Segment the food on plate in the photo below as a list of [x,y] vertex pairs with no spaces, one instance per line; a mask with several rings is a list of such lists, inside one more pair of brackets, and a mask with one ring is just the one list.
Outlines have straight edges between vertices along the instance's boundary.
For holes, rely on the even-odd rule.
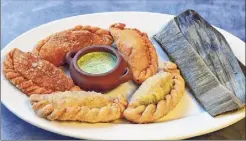
[[75,90],[80,90],[80,88],[76,86],[73,82],[64,72],[47,61],[43,60],[29,52],[26,53],[16,48],[14,48],[7,54],[6,58],[3,63],[3,71],[6,78],[19,89],[24,93],[28,95],[35,94],[46,94],[58,91]]
[[161,31],[154,36],[154,39],[159,43],[161,47],[178,66],[188,85],[191,89],[196,99],[200,102],[207,112],[214,116],[230,111],[244,107],[242,97],[245,97],[245,79],[239,67],[238,63],[229,46],[224,37],[215,29],[206,22],[194,11],[189,10],[172,19]]
[[[97,27],[77,25],[73,28],[56,33],[39,42],[32,52],[24,52],[16,48],[12,49],[7,55],[3,63],[3,73],[8,80],[19,89],[28,96],[33,109],[38,116],[49,120],[66,121],[75,121],[92,123],[107,122],[114,121],[123,117],[131,122],[140,124],[155,122],[166,115],[175,108],[182,98],[185,92],[185,81],[198,101],[212,117],[223,113],[241,108],[245,106],[245,77],[229,45],[223,36],[197,13],[192,10],[188,10],[176,17],[172,20],[158,33],[153,37],[173,62],[165,62],[161,71],[157,73],[158,69],[158,57],[154,46],[146,33],[142,32],[135,28],[124,28],[127,26],[122,23],[115,23],[110,26],[109,31]],[[69,63],[70,79],[60,68],[65,62]],[[115,42],[119,52],[110,46]],[[131,79],[133,74],[133,81],[125,83]],[[80,87],[87,91],[82,91]]]
[[74,82],[84,90],[89,91],[93,91],[105,93],[115,88],[119,85],[128,81],[132,79],[132,74],[129,68],[127,63],[124,59],[122,55],[115,49],[109,46],[95,45],[87,48],[82,49],[78,52],[70,51],[66,56],[66,61],[69,65],[69,69],[70,75]]
[[33,51],[34,53],[35,54],[57,66],[63,65],[64,63],[64,58],[66,54],[70,51],[74,50],[77,51],[80,49],[87,47],[91,45],[99,45],[97,44],[104,45],[110,45],[113,43],[113,39],[109,32],[107,30],[96,27],[88,26],[84,26],[78,25],[71,29],[63,31],[53,34],[45,39],[40,41]]
[[121,23],[117,23],[110,26],[110,32],[113,37],[120,52],[128,63],[133,73],[133,78],[134,82],[140,84],[153,75],[156,74],[158,67],[158,59],[156,51],[146,33],[143,33],[136,29],[126,28],[125,29],[125,24]]
[[80,57],[77,63],[80,69],[84,71],[85,72],[95,74],[100,74],[108,72],[112,70],[116,66],[117,62],[117,57],[114,55],[110,53],[106,52],[90,52],[92,53],[88,53]]
[[229,45],[223,35],[218,31],[214,28],[206,21],[196,12],[192,10],[188,10],[175,18],[176,23],[183,35],[187,40],[193,48],[199,55],[203,60],[209,69],[213,72],[223,86],[224,85],[229,90],[235,94],[244,105],[245,103],[245,77],[241,69],[236,57],[233,53]]
[[169,72],[173,74],[180,74],[180,70],[178,69],[176,64],[169,61],[167,62],[162,63],[164,64],[163,69],[165,72]]
[[[163,117],[167,114],[172,110],[174,109],[181,99],[185,91],[185,86],[183,78],[181,77],[179,73],[161,72],[159,72],[142,83],[142,84],[139,88],[133,95],[126,110],[124,111],[123,116],[128,120],[135,123],[148,123],[153,122]],[[174,71],[175,68],[170,69]]]
[[122,114],[125,109],[127,102],[124,97],[120,95],[116,98],[112,98],[102,94],[94,92],[76,91],[68,91],[64,92],[58,92],[50,94],[40,95],[36,94],[30,96],[30,101],[32,105],[33,110],[35,111],[38,116],[45,118],[49,120],[73,121],[88,122],[92,123],[101,122],[107,122],[115,120],[121,118]]

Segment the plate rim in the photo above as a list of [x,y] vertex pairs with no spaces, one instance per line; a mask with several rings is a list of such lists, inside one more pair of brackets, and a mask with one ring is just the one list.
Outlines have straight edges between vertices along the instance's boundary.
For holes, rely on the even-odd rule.
[[[119,11],[115,12],[103,12],[84,14],[80,15],[76,15],[59,19],[54,20],[44,24],[42,24],[32,28],[16,37],[1,49],[1,55],[5,52],[6,48],[7,47],[12,44],[15,40],[24,36],[30,32],[32,32],[38,28],[44,28],[45,26],[49,26],[50,24],[54,24],[63,20],[70,19],[75,19],[78,17],[84,17],[94,15],[99,15],[118,14],[127,14],[131,13],[140,14],[161,15],[171,16],[173,17],[176,15],[171,15],[162,13],[152,12],[131,11],[130,11]],[[10,109],[2,98],[1,99],[1,103],[10,111],[16,116],[30,124],[39,128],[55,133],[61,135],[63,135],[75,138],[80,138],[82,137],[71,135],[68,133],[62,132],[64,133],[57,131],[52,130],[54,129],[48,128],[44,125],[40,125],[27,118],[23,118],[26,116],[22,116],[18,114],[14,111]],[[190,134],[186,136],[181,136],[171,139],[184,139],[192,137],[198,136],[216,131],[220,129],[222,129],[231,125],[237,122],[245,117],[245,115],[241,115],[243,116],[238,116],[238,118],[231,122],[227,124],[225,124],[217,128],[210,129],[206,129],[210,131],[203,130],[205,131],[200,131],[193,134]],[[240,41],[244,42],[239,38],[223,29],[219,28],[215,26],[216,28],[225,32],[231,36],[233,36],[240,40]],[[100,137],[98,138],[95,135],[93,138],[87,137],[83,138],[85,139],[100,139]],[[243,110],[239,110],[241,111],[241,113],[245,112],[245,108]],[[204,114],[203,113],[196,115],[198,116],[202,114]],[[182,120],[183,118],[179,119],[176,120]],[[206,112],[205,112],[206,114],[208,113]]]

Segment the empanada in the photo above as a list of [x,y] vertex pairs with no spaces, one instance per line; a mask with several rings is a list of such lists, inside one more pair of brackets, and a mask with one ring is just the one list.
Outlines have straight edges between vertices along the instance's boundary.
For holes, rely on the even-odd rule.
[[59,120],[87,122],[93,123],[100,122],[107,122],[115,120],[121,118],[122,114],[125,109],[127,102],[125,98],[121,95],[117,98],[112,98],[102,94],[94,92],[76,91],[68,91],[64,92],[59,92],[46,95],[30,95],[30,101],[32,105],[33,110],[37,113],[38,116],[51,120]]
[[107,30],[96,27],[88,26],[84,26],[78,25],[71,29],[63,31],[53,34],[45,39],[40,41],[33,51],[34,53],[35,54],[57,66],[63,65],[64,63],[64,58],[66,54],[70,51],[74,50],[77,51],[83,48],[87,47],[91,45],[110,45],[113,43],[113,39],[109,32]]
[[16,48],[15,48],[8,53],[3,63],[3,71],[6,78],[18,88],[23,92],[28,95],[35,94],[46,94],[58,91],[75,90],[80,90],[80,88],[73,83],[72,79],[69,78],[64,72],[47,61],[41,59],[29,52],[26,53]]
[[125,28],[125,24],[119,23],[117,23],[110,26],[110,32],[113,37],[120,52],[124,57],[127,62],[128,62],[129,66],[133,73],[133,78],[134,82],[140,84],[148,78],[155,74],[157,72],[158,66],[158,59],[156,51],[154,47],[148,37],[146,33],[143,33],[136,29]]
[[123,114],[126,119],[132,122],[137,123],[148,123],[153,122],[161,118],[167,114],[173,109],[174,109],[181,99],[185,91],[185,86],[183,78],[177,73],[161,72],[159,72],[145,81],[133,95],[126,110],[125,110]]

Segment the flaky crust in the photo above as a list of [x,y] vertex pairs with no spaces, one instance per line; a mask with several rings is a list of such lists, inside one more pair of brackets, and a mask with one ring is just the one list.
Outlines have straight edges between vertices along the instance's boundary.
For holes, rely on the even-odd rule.
[[80,49],[87,47],[91,45],[110,45],[113,43],[113,39],[109,32],[109,31],[97,27],[89,26],[84,26],[78,25],[73,28],[68,30],[63,31],[53,34],[45,39],[40,41],[33,51],[35,55],[37,55],[46,60],[50,62],[56,66],[59,66],[64,64],[64,58],[66,54],[70,51],[74,50],[77,51]]
[[34,94],[46,94],[51,93],[57,91],[76,90],[80,90],[80,88],[76,86],[75,85],[71,79],[66,76],[64,72],[56,67],[50,63],[35,56],[31,53],[25,53],[20,50],[15,48],[8,53],[5,60],[4,59],[3,71],[6,78],[13,84],[23,92],[28,95]]
[[116,42],[117,47],[128,63],[133,73],[133,79],[135,83],[141,84],[142,82],[156,73],[158,68],[158,59],[156,51],[154,47],[149,39],[147,34],[139,31],[140,30],[135,29],[125,28],[125,24],[121,23],[117,23],[110,26],[110,32]]
[[117,98],[111,98],[105,95],[99,93],[93,92],[77,91],[69,91],[63,92],[54,93],[47,95],[34,95],[30,96],[30,100],[33,109],[37,114],[39,116],[50,120],[75,121],[94,123],[101,122],[107,122],[115,120],[121,118],[122,114],[125,109],[127,102],[125,98],[121,95]]
[[[164,99],[160,100],[159,102],[146,105],[136,104],[135,105],[136,101],[130,101],[130,102],[126,110],[124,111],[123,116],[128,120],[135,123],[150,123],[155,121],[163,117],[169,113],[170,111],[174,109],[181,99],[185,91],[185,84],[184,80],[181,76],[177,69],[176,65],[170,62],[169,64],[169,62],[165,64],[164,70],[171,73],[173,81],[173,86],[171,89],[170,93],[165,96]],[[141,85],[144,85],[145,81],[144,83]]]

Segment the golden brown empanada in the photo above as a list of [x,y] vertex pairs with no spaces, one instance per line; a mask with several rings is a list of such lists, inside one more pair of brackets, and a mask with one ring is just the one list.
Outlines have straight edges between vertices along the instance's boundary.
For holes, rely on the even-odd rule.
[[75,90],[80,90],[80,88],[73,83],[72,79],[69,78],[64,72],[47,61],[41,59],[29,52],[26,53],[16,48],[15,48],[8,53],[3,63],[3,71],[6,78],[18,88],[23,92],[28,95],[34,94],[46,94],[58,91]]
[[158,59],[156,51],[154,47],[148,37],[146,33],[143,33],[136,29],[125,28],[125,24],[119,23],[117,23],[110,26],[110,32],[116,42],[117,47],[128,63],[133,73],[133,79],[136,83],[140,84],[148,78],[155,74],[157,72],[158,66]]
[[185,86],[183,78],[177,73],[161,72],[159,72],[145,81],[133,95],[126,110],[125,110],[123,114],[126,119],[132,122],[137,123],[148,123],[153,122],[161,118],[167,114],[173,109],[174,109],[181,99],[185,91]]
[[35,54],[57,66],[63,65],[64,63],[64,58],[66,54],[70,51],[74,50],[77,51],[83,48],[87,47],[91,45],[110,45],[113,43],[113,39],[109,32],[107,30],[96,27],[88,26],[84,26],[78,25],[71,29],[63,31],[53,34],[45,39],[40,41],[33,51]]
[[107,122],[115,120],[121,118],[122,114],[125,109],[127,102],[125,98],[121,97],[121,95],[117,98],[112,98],[102,94],[94,92],[76,91],[68,91],[64,92],[59,92],[46,95],[30,95],[30,101],[32,105],[34,111],[36,112],[38,116],[51,120],[60,120],[75,121],[95,123],[98,122]]

